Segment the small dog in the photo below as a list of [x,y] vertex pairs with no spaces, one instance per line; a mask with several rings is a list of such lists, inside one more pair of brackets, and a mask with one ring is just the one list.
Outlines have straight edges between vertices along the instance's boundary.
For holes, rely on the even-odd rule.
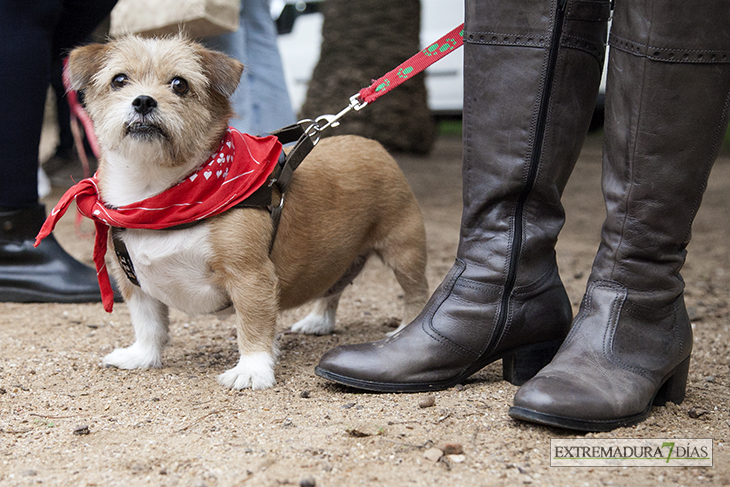
[[[427,299],[425,231],[420,210],[407,181],[394,160],[377,142],[354,136],[324,138],[294,173],[275,240],[271,250],[272,222],[269,213],[259,208],[234,208],[190,228],[166,230],[126,229],[121,236],[135,266],[140,286],[131,283],[116,265],[114,272],[131,315],[137,341],[129,347],[115,350],[103,359],[103,364],[126,369],[161,367],[161,352],[168,339],[169,306],[191,314],[216,313],[226,308],[235,315],[240,359],[236,366],[217,377],[220,383],[229,388],[268,388],[275,384],[274,368],[277,352],[275,341],[277,312],[316,299],[313,312],[292,327],[295,332],[315,334],[331,333],[342,288],[358,273],[368,255],[377,255],[392,268],[404,292],[404,325],[417,316]],[[105,44],[92,44],[72,50],[68,65],[72,88],[82,92],[101,148],[98,191],[106,206],[119,207],[151,197],[179,183],[203,164],[219,145],[232,114],[229,98],[236,88],[244,67],[237,61],[180,36],[150,40],[129,35]]]

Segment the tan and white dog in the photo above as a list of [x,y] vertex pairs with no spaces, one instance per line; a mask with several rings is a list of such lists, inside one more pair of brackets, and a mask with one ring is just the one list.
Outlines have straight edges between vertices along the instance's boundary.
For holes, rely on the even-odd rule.
[[[186,229],[162,230],[126,229],[122,237],[135,266],[140,286],[133,285],[116,265],[114,273],[131,314],[137,340],[129,347],[115,350],[104,358],[102,364],[126,369],[160,367],[162,349],[168,339],[169,306],[191,314],[215,313],[226,308],[235,313],[240,360],[236,366],[217,377],[220,384],[233,389],[270,387],[275,383],[274,368],[276,357],[275,332],[278,311],[316,300],[312,313],[292,327],[295,332],[321,334],[332,332],[341,289],[329,290],[359,266],[364,257],[376,255],[392,268],[404,292],[403,324],[415,317],[427,300],[425,233],[420,210],[406,179],[395,162],[377,142],[353,136],[324,138],[295,172],[287,196],[278,233],[271,251],[272,220],[264,209],[233,209]],[[103,44],[88,45],[71,51],[68,67],[73,88],[82,92],[102,150],[98,175],[100,196],[106,205],[117,207],[143,200],[170,188],[199,167],[217,148],[231,116],[229,98],[237,86],[244,66],[235,60],[181,37],[150,40],[129,36]]]

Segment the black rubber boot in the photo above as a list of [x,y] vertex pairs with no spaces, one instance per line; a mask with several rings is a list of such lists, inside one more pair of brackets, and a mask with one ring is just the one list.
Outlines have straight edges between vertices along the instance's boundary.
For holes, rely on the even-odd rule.
[[52,235],[43,240],[37,248],[33,246],[35,238],[46,217],[44,205],[29,208],[0,211],[0,302],[47,302],[70,303],[100,302],[101,298],[95,270],[75,260],[59,245]]
[[452,387],[495,360],[503,359],[504,378],[515,384],[523,383],[549,362],[569,330],[573,310],[558,273],[554,247],[565,217],[560,199],[585,137],[597,96],[602,69],[609,2],[564,0],[520,2],[492,0],[466,2],[463,195],[464,207],[457,261],[417,319],[393,336],[378,342],[338,347],[326,353],[315,370],[322,377],[357,388],[380,391],[426,391]]
[[728,122],[730,99],[730,10],[712,1],[675,2],[670,0],[617,1],[610,40],[611,50],[607,84],[603,185],[607,211],[600,246],[581,307],[570,334],[552,362],[517,392],[510,414],[514,418],[583,431],[605,431],[642,422],[649,414],[653,404],[680,403],[684,397],[692,345],[692,330],[683,299],[684,283],[679,273],[684,262],[692,224]]

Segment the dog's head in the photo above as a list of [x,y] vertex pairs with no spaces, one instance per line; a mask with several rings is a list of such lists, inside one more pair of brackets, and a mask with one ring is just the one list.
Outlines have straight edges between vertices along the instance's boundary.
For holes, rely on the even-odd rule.
[[164,166],[184,165],[195,159],[203,159],[216,147],[225,131],[232,113],[229,99],[238,85],[243,68],[242,64],[221,53],[209,50],[182,36],[158,39],[145,39],[135,36],[126,36],[108,43],[83,46],[72,51],[67,65],[72,88],[83,93],[86,108],[94,123],[96,134],[103,152],[113,151],[128,159],[144,157]]

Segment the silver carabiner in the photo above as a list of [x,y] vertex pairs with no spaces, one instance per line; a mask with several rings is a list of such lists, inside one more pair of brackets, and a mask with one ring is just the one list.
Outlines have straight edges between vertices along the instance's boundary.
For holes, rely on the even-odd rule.
[[339,120],[341,119],[352,110],[358,111],[367,106],[368,102],[362,102],[359,98],[359,93],[351,96],[349,105],[335,115],[331,114],[321,115],[314,120],[306,119],[299,121],[298,124],[304,127],[306,123],[309,124],[305,129],[305,133],[311,138],[314,145],[318,143],[320,139],[320,133],[326,129],[332,127],[336,127],[340,125]]

